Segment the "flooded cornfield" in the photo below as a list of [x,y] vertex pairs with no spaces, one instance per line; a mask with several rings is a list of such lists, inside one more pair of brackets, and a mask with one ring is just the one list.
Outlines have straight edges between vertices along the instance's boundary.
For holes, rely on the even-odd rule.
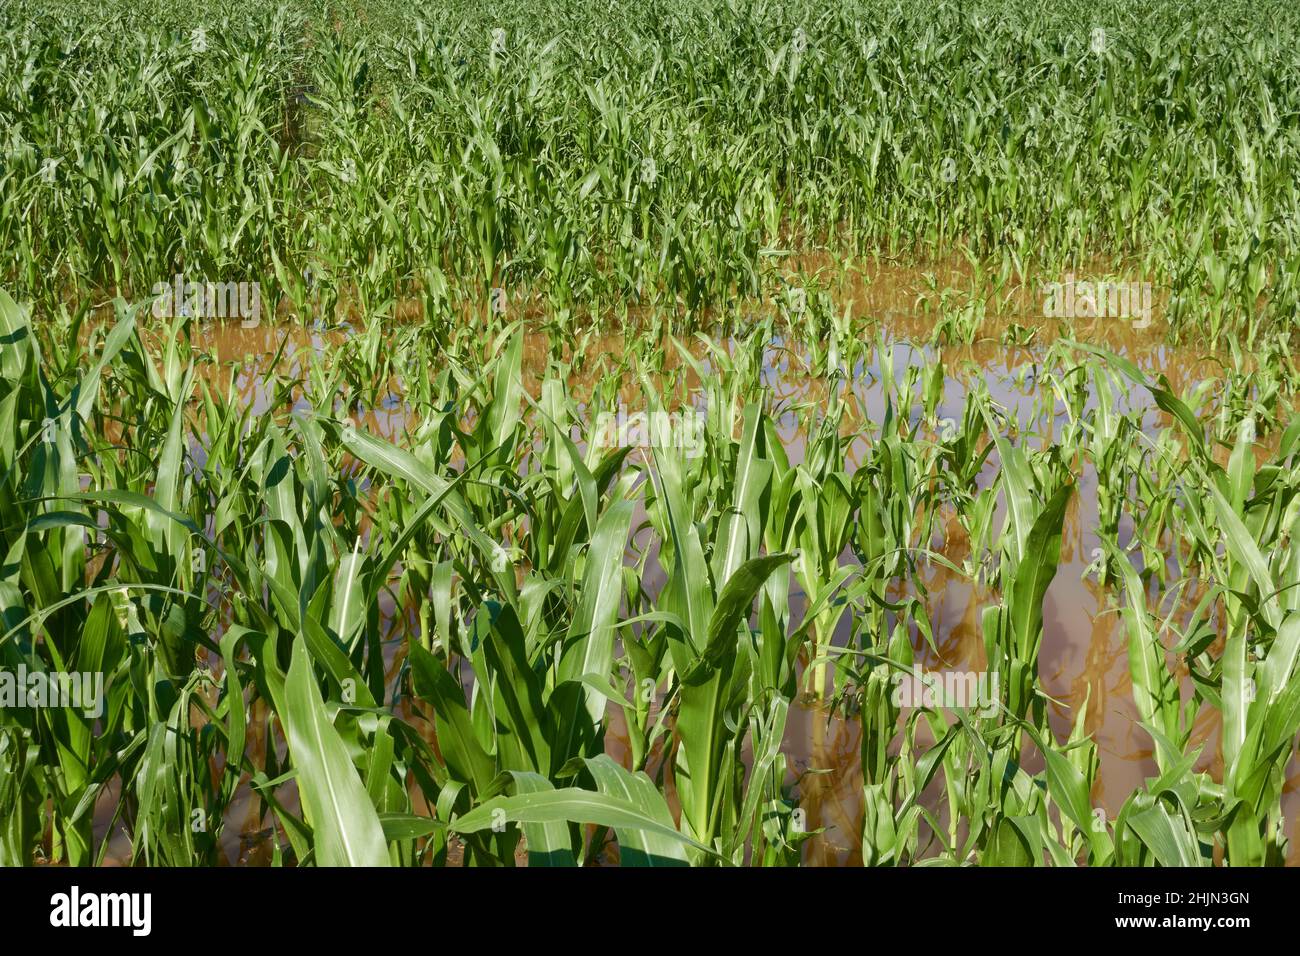
[[[1063,478],[1075,488],[1061,514],[1056,569],[1043,595],[1035,690],[1053,742],[1087,740],[1095,749],[1086,779],[1090,818],[1104,827],[1162,770],[1136,699],[1124,580],[1110,568],[1106,544],[1140,555],[1152,634],[1158,635],[1178,697],[1184,700],[1181,749],[1193,757],[1189,771],[1221,784],[1224,776],[1223,712],[1199,696],[1191,667],[1177,649],[1199,627],[1212,652],[1223,653],[1226,620],[1206,610],[1215,601],[1215,582],[1187,572],[1176,525],[1152,533],[1149,514],[1125,500],[1145,479],[1139,470],[1117,479],[1112,450],[1101,477],[1096,435],[1157,449],[1168,443],[1175,419],[1142,382],[1162,378],[1173,394],[1200,395],[1229,409],[1232,390],[1262,373],[1255,363],[1236,359],[1236,380],[1223,371],[1234,359],[1218,351],[1163,344],[1161,331],[1108,325],[1113,363],[1033,314],[1033,302],[1012,299],[965,345],[934,336],[925,309],[916,305],[927,275],[876,263],[849,302],[849,323],[820,350],[802,345],[779,325],[782,308],[752,301],[736,311],[748,336],[729,335],[716,343],[601,336],[558,351],[532,316],[512,335],[524,408],[517,427],[530,437],[514,454],[513,480],[525,486],[553,463],[554,403],[562,391],[571,420],[563,430],[576,462],[621,449],[618,486],[632,507],[622,550],[605,558],[636,580],[618,601],[610,680],[631,698],[637,673],[628,646],[653,641],[653,626],[637,620],[663,599],[673,569],[656,534],[654,467],[664,453],[690,470],[712,428],[724,440],[742,438],[742,403],[758,401],[775,444],[768,453],[798,475],[846,478],[850,489],[877,464],[883,439],[927,449],[909,487],[911,514],[894,513],[914,529],[915,559],[877,590],[882,616],[854,604],[851,585],[819,638],[820,657],[803,647],[790,659],[786,685],[792,689],[778,747],[782,770],[771,779],[798,838],[792,859],[805,865],[861,865],[864,855],[863,747],[881,746],[889,760],[937,747],[943,723],[908,726],[909,710],[926,708],[918,695],[893,713],[893,732],[874,726],[866,735],[862,708],[871,669],[862,665],[880,640],[871,629],[901,629],[910,668],[996,699],[1001,672],[990,670],[983,611],[1003,602],[996,546],[1012,527],[997,442],[987,438],[972,462],[945,460],[973,402],[996,411],[994,420],[1030,460],[1072,449]],[[401,359],[424,328],[419,317],[369,330],[354,320],[244,327],[237,323],[196,323],[189,337],[194,354],[206,358],[200,378],[252,418],[326,418],[395,447],[412,447],[437,409],[472,432],[487,410],[471,401],[467,406],[432,402],[421,392],[424,353]],[[405,692],[411,643],[443,651],[471,700],[480,693],[473,646],[458,651],[454,624],[432,637],[426,594],[415,592],[399,558],[375,601],[385,691],[394,713],[417,729],[428,746],[439,748],[437,710]],[[599,751],[659,782],[673,820],[681,821],[682,806],[674,784],[674,723],[681,705],[656,677],[641,709],[613,693],[604,698]],[[226,865],[266,865],[285,836],[273,813],[255,796],[254,771],[246,771],[225,810],[216,862]],[[858,530],[839,534],[840,551],[823,551],[820,579],[792,573],[785,593],[787,629],[799,634],[828,579],[867,576],[869,555]],[[932,781],[913,794],[925,814],[916,824],[915,859],[937,858],[970,835],[939,783]],[[373,509],[382,496],[381,475],[346,447],[330,480],[350,483],[359,502],[357,555],[380,546]],[[501,542],[517,587],[537,586],[532,513],[513,514]],[[282,761],[290,750],[273,710],[245,691],[251,752],[271,748]],[[110,788],[97,802],[96,839],[108,845],[105,863],[131,863],[131,843],[126,833],[114,836],[121,793]],[[369,350],[373,375],[327,393],[326,406],[311,384],[331,362],[359,360]],[[204,417],[216,409],[196,403],[187,450],[194,469],[207,468],[213,440]],[[662,400],[665,429],[617,430],[618,409],[647,409]],[[237,598],[223,585],[210,586],[217,643],[236,614]],[[920,493],[925,484],[962,471],[979,517],[959,497]],[[1296,810],[1294,759],[1287,762],[1280,792],[1288,838]],[[1249,445],[1256,468],[1279,452],[1275,428]],[[218,707],[225,661],[212,652],[202,662],[212,675],[209,706]],[[1031,741],[1020,756],[1026,774],[1046,771],[1037,743]],[[588,863],[618,863],[617,843],[591,845]],[[754,740],[741,740],[733,759],[754,774]],[[451,475],[468,473],[464,452],[447,457]],[[285,786],[284,807],[301,812],[294,783]],[[446,573],[449,597],[461,583],[455,565]],[[453,838],[446,858],[464,863],[464,850]],[[166,351],[166,336],[144,335],[153,350]],[[1228,455],[1211,451],[1209,460],[1228,465]],[[827,445],[839,451],[825,472]],[[528,860],[526,839],[512,857]]]
[[1052,6],[1017,0],[932,5],[864,0],[830,6],[713,0],[580,8],[564,0],[457,1],[430,9],[381,0],[104,0],[10,0],[0,13],[0,339],[0,866],[139,867],[493,867],[1278,867],[1297,863],[1300,706],[1300,371],[1293,360],[1300,270],[1298,12],[1280,0]]

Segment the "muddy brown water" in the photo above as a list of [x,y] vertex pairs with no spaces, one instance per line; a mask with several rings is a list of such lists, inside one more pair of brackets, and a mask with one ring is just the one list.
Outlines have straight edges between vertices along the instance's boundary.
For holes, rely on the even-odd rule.
[[[1111,592],[1085,571],[1098,547],[1096,474],[1083,471],[1065,523],[1059,569],[1046,597],[1039,671],[1057,741],[1067,739],[1079,707],[1088,706],[1085,727],[1098,747],[1100,769],[1091,802],[1114,820],[1127,797],[1157,773],[1150,740],[1138,724],[1128,669],[1127,638]],[[862,861],[858,838],[863,822],[858,723],[804,696],[792,705],[782,747],[789,765],[788,782],[811,830],[822,830],[803,845],[806,865],[852,865]],[[967,347],[943,347],[944,361],[953,374],[946,383],[940,414],[959,419],[972,376],[982,379],[994,398],[1043,440],[1061,417],[1060,405],[1043,417],[1037,383],[1022,376],[1043,346],[1062,330],[1026,310],[1028,283],[1003,297],[1014,306],[986,319],[983,341]],[[312,353],[332,348],[346,332],[311,332],[296,324],[268,324],[248,329],[233,323],[209,323],[199,344],[226,362],[245,361],[235,385],[257,413],[269,412],[268,359],[281,351],[281,371],[300,375]],[[914,637],[918,661],[927,670],[983,671],[985,664],[979,612],[998,598],[946,569],[932,564],[925,582],[937,653]],[[877,271],[870,282],[855,281],[857,311],[878,318],[870,337],[883,330],[895,347],[895,374],[935,353],[927,342],[936,317],[917,298],[937,286],[929,270]],[[1071,337],[1106,345],[1150,372],[1167,376],[1175,393],[1184,394],[1222,369],[1216,357],[1195,348],[1166,345],[1160,321],[1142,331],[1121,320],[1078,322]],[[791,463],[803,460],[806,439],[788,410],[799,404],[825,405],[833,385],[809,377],[783,341],[772,342],[762,371]],[[272,815],[259,816],[256,796],[245,786],[227,812],[221,845],[227,865],[268,865],[277,828]],[[876,367],[853,369],[842,396],[849,420],[879,421],[885,406]],[[1191,746],[1204,746],[1196,768],[1222,780],[1218,713],[1205,706],[1195,719]],[[359,416],[361,425],[394,440],[410,422],[411,411],[397,395]],[[396,677],[412,615],[384,596],[390,680]],[[1300,864],[1300,763],[1292,761],[1283,795],[1293,865]],[[115,788],[105,792],[96,810],[96,839],[109,838],[108,863],[129,860],[127,835],[108,833],[118,794]],[[546,336],[538,334],[525,338],[525,376],[535,387],[551,356]],[[630,748],[621,710],[611,705],[606,728],[606,751],[626,762]],[[1119,411],[1142,409],[1146,429],[1169,425],[1142,389],[1124,395]],[[261,752],[270,728],[265,705],[258,701],[250,717],[248,752]],[[627,342],[620,333],[592,338],[588,349],[617,355]],[[1002,344],[1002,333],[1014,324],[1036,331],[1028,347]],[[848,469],[855,467],[867,446],[860,435],[847,445]],[[958,285],[969,276],[961,267],[950,267],[944,282]],[[846,615],[833,642],[843,644],[851,637]],[[803,611],[797,586],[790,593],[796,623]],[[572,382],[575,396],[592,384],[590,373]],[[1031,752],[1025,768],[1034,773],[1042,767]],[[284,753],[277,729],[272,744]],[[1184,673],[1184,698],[1191,692]]]

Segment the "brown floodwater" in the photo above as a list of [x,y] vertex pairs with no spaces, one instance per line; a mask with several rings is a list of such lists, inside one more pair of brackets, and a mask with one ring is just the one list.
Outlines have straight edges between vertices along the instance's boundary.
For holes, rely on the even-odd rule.
[[[1099,750],[1100,769],[1091,801],[1113,821],[1128,796],[1156,773],[1151,741],[1137,721],[1128,668],[1127,639],[1113,594],[1086,571],[1098,547],[1097,477],[1090,467],[1077,474],[1077,489],[1065,521],[1059,570],[1047,593],[1039,671],[1056,740],[1067,739],[1079,709],[1087,704],[1086,729]],[[966,392],[978,379],[1033,442],[1048,442],[1065,419],[1065,408],[1040,389],[1035,361],[1047,344],[1062,335],[1112,348],[1151,374],[1164,374],[1178,395],[1221,373],[1223,357],[1166,342],[1158,295],[1154,321],[1145,329],[1119,319],[1077,320],[1068,329],[1035,313],[1036,283],[1010,282],[992,303],[975,344],[941,347],[948,375],[939,414],[960,420]],[[863,820],[859,722],[805,696],[793,702],[782,744],[789,768],[787,782],[815,835],[802,846],[807,865],[850,865],[862,862],[859,838]],[[931,340],[942,290],[970,290],[973,277],[964,263],[905,269],[878,263],[872,271],[834,270],[826,281],[839,311],[849,308],[860,320],[857,333],[892,343],[895,378],[937,354]],[[836,389],[845,410],[847,469],[852,470],[869,447],[863,426],[881,420],[885,410],[878,365],[850,368],[841,383],[810,376],[797,343],[776,338],[765,352],[762,380],[769,388],[779,433],[793,464],[804,459],[807,438],[795,409],[825,406]],[[246,328],[234,322],[208,324],[195,344],[240,367],[235,374],[236,389],[258,414],[273,411],[270,358],[279,355],[277,370],[290,378],[304,373],[312,354],[333,348],[356,329],[314,332],[293,321]],[[985,664],[979,612],[998,596],[935,563],[923,570],[936,648],[913,636],[917,660],[926,670],[983,671]],[[266,865],[277,830],[273,815],[260,816],[255,795],[245,786],[227,813],[222,845],[227,865]],[[386,401],[360,411],[359,424],[396,441],[414,420],[397,387]],[[1196,716],[1191,745],[1204,747],[1196,768],[1222,780],[1218,713],[1207,706]],[[390,681],[396,677],[414,615],[384,596]],[[547,335],[532,332],[525,338],[524,379],[534,395],[553,355]],[[1300,764],[1292,761],[1284,796],[1293,865],[1300,864]],[[98,803],[96,838],[110,838],[108,862],[129,860],[127,836],[108,833],[118,796],[109,789]],[[1143,390],[1132,388],[1119,395],[1118,411],[1140,410],[1148,434],[1170,424]],[[268,732],[282,756],[285,744],[259,701],[250,716],[249,753],[262,753]],[[626,762],[631,749],[620,708],[610,705],[606,733],[607,752]],[[587,355],[621,356],[629,338],[614,332],[593,335],[584,342]],[[570,382],[573,395],[589,394],[605,367],[592,361]],[[944,533],[936,545],[960,565],[961,536]],[[849,643],[852,621],[843,616],[832,643]],[[924,800],[946,826],[941,791]],[[803,597],[793,585],[790,599],[795,624],[802,615]],[[708,372],[713,366],[697,342],[690,349]],[[1041,769],[1041,760],[1030,751],[1024,761],[1030,773]],[[996,462],[989,462],[980,487],[996,478]],[[661,749],[651,754],[651,773],[665,757]],[[699,377],[687,370],[686,386],[700,387]],[[1133,529],[1121,524],[1121,543],[1127,542]],[[633,399],[638,387],[628,382],[622,392]],[[1192,685],[1182,671],[1184,699]],[[663,574],[651,559],[648,575]]]

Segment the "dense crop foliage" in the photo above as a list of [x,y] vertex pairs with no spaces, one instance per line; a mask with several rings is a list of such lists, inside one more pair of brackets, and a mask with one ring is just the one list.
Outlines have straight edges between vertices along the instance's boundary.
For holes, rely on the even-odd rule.
[[1295,174],[1300,143],[1300,70],[1294,5],[1286,2],[906,3],[622,2],[599,8],[561,0],[448,4],[271,2],[93,4],[96,29],[86,29],[84,0],[18,2],[0,10],[0,112],[5,160],[0,180],[0,239],[10,251],[2,279],[21,296],[44,302],[114,291],[140,296],[176,272],[262,282],[269,296],[303,307],[305,270],[322,283],[324,302],[374,317],[409,299],[441,317],[453,303],[484,303],[492,287],[545,302],[560,325],[592,310],[654,302],[691,310],[769,289],[782,250],[916,255],[966,248],[988,264],[990,280],[1099,263],[1136,272],[1169,295],[1169,319],[1180,330],[1254,342],[1295,315],[1300,264],[1300,201]]
[[[798,747],[799,722],[853,728],[844,859],[869,865],[1280,865],[1293,855],[1287,790],[1300,718],[1300,426],[1289,406],[1300,378],[1289,351],[1300,269],[1300,59],[1292,4],[1224,2],[767,3],[760,0],[456,3],[10,0],[0,14],[0,367],[0,865],[118,862],[155,865],[797,865],[816,861],[812,795],[828,768]],[[1119,323],[1073,307],[1092,293],[1075,275],[1159,292],[1154,342],[1222,346],[1194,374],[1174,375],[1167,350],[1101,347]],[[1058,700],[1064,586],[1096,596],[1095,624],[1123,632],[1118,674]],[[1141,780],[1105,799],[1102,710],[1132,716]],[[864,305],[887,262],[906,266],[914,334]],[[231,285],[219,316],[185,308],[187,281]],[[933,263],[963,263],[960,288],[943,284]],[[270,351],[231,356],[251,327]],[[1042,323],[1042,278],[1064,295]],[[969,593],[968,620],[952,621],[947,597]],[[70,700],[60,680],[98,678]]]

